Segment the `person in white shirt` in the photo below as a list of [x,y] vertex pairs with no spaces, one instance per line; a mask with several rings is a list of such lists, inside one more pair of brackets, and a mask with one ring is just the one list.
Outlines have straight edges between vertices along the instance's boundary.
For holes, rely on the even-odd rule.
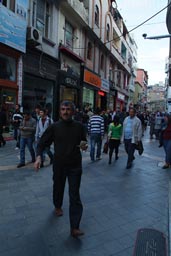
[[[45,109],[41,109],[40,112],[40,117],[38,121],[37,122],[35,138],[36,145],[38,144],[41,137],[45,131],[53,122],[53,121],[50,117],[49,118]],[[50,149],[50,147],[46,147],[46,148],[43,153],[41,157],[42,161],[40,167],[44,167],[45,154],[46,152],[49,157],[50,159],[50,164],[54,163],[53,162],[53,154]]]
[[140,119],[136,116],[136,111],[134,108],[130,108],[129,112],[129,116],[124,119],[123,126],[123,133],[122,138],[123,136],[125,146],[125,150],[128,156],[127,164],[126,168],[128,169],[132,167],[132,163],[134,159],[135,159],[134,154],[136,147],[137,144],[139,144],[142,138],[142,127]]

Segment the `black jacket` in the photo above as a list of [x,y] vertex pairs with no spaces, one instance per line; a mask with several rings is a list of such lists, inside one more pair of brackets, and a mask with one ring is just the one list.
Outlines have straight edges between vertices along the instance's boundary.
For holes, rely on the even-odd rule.
[[6,112],[3,110],[1,110],[0,113],[0,126],[5,126],[7,121]]
[[58,164],[61,166],[77,167],[81,167],[82,163],[82,158],[79,146],[81,141],[87,141],[85,131],[83,126],[80,122],[72,120],[68,121],[68,122],[61,120],[49,126],[43,134],[37,147],[37,155],[41,155],[41,154],[45,148],[45,147],[50,146],[54,141],[54,163]]

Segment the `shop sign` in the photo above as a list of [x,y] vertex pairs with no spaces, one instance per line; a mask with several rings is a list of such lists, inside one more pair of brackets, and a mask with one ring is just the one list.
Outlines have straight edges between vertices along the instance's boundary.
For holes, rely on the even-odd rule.
[[0,54],[0,79],[10,80],[11,81],[15,81],[16,79],[16,61],[15,59],[8,56],[3,55],[5,54]]
[[18,102],[21,106],[22,104],[22,84],[23,70],[23,62],[22,57],[20,57],[18,63]]
[[64,77],[64,85],[70,85],[68,86],[78,87],[78,80],[76,80],[70,77],[66,77],[65,79]]
[[5,103],[8,104],[14,104],[14,97],[12,96],[7,95]]
[[119,92],[117,94],[117,98],[122,101],[125,101],[125,95],[124,95]]
[[101,86],[101,90],[106,91],[104,92],[109,92],[109,81],[106,79],[102,79],[101,82],[102,82]]
[[66,77],[64,80],[64,83],[67,85],[71,85],[75,87],[79,85],[78,84],[77,80],[74,79],[70,77]]
[[95,74],[87,70],[84,70],[84,82],[85,82],[92,85],[97,87],[100,88],[101,88],[101,78]]
[[0,15],[1,19],[0,34],[0,42],[13,48],[25,53],[26,49],[26,34],[27,20],[27,16],[28,0],[17,0],[16,3],[16,13],[13,12],[7,8],[0,2]]

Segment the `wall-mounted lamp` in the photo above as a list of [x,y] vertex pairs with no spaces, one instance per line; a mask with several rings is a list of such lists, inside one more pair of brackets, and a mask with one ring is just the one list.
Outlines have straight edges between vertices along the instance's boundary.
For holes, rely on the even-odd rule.
[[112,2],[112,6],[114,9],[117,8],[117,4],[116,1],[113,0]]
[[141,36],[145,39],[152,39],[157,40],[167,38],[171,38],[171,34],[158,36],[147,37],[147,34],[145,33]]

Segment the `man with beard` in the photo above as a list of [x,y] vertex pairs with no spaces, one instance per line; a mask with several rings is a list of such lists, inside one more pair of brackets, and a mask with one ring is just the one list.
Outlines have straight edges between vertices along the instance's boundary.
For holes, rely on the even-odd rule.
[[75,112],[75,107],[73,103],[69,101],[63,101],[60,106],[60,115],[61,119],[57,122],[48,127],[41,137],[37,147],[37,156],[35,164],[36,171],[40,168],[41,160],[41,155],[45,148],[50,146],[53,141],[54,143],[54,148],[53,171],[53,201],[55,208],[55,212],[57,216],[62,216],[63,212],[62,208],[64,192],[66,178],[68,178],[69,190],[69,211],[71,234],[74,238],[84,234],[79,228],[81,217],[82,217],[83,207],[81,202],[79,190],[80,186],[82,170],[82,158],[80,150],[87,150],[87,143],[84,126],[80,122],[73,120],[74,110]]

